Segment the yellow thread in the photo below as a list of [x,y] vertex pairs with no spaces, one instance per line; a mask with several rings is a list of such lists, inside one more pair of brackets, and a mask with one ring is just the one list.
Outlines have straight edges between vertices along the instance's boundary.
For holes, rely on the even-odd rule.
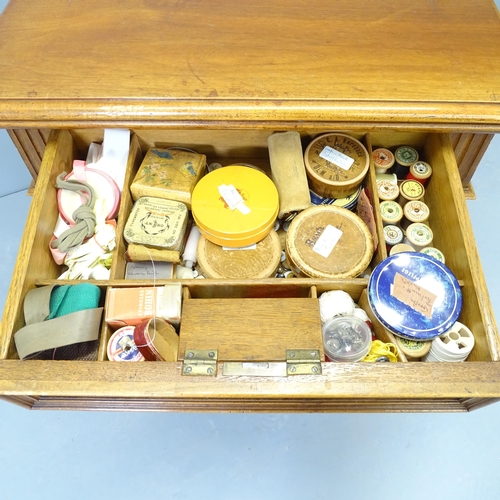
[[395,345],[391,343],[385,343],[379,340],[376,340],[372,342],[370,351],[367,355],[362,361],[365,362],[376,362],[379,357],[384,356],[388,358],[390,362],[397,362],[397,349]]

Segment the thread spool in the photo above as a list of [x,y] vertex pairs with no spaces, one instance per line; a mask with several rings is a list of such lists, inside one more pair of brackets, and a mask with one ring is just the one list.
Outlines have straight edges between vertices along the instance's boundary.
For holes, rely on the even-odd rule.
[[398,185],[388,180],[384,180],[377,183],[377,190],[379,198],[384,201],[394,201],[398,198],[400,193]]
[[406,179],[411,179],[415,180],[419,182],[424,186],[432,174],[432,168],[427,162],[421,161],[417,161],[410,166],[409,172]]
[[444,362],[462,362],[466,360],[473,348],[475,343],[474,336],[469,328],[457,321],[448,331],[433,340],[430,349],[429,353],[425,356],[424,361],[431,362],[431,361]]
[[391,256],[395,255],[399,253],[408,252],[414,252],[415,250],[412,246],[407,244],[402,243],[394,246],[390,249],[389,255]]
[[393,201],[383,201],[380,205],[380,211],[382,220],[384,225],[398,225],[401,220],[403,216],[403,211],[401,206],[397,202]]
[[383,229],[385,242],[388,252],[396,245],[403,243],[404,236],[403,232],[398,226],[392,225],[386,225]]
[[393,153],[389,150],[384,148],[379,148],[374,150],[372,154],[373,161],[375,168],[376,174],[383,174],[387,172],[394,164],[395,160]]
[[376,174],[376,182],[387,181],[391,182],[397,185],[397,182],[398,180],[396,175],[392,173],[387,173],[383,174]]
[[445,258],[442,252],[436,248],[434,247],[427,247],[420,251],[420,252],[432,257],[445,264]]
[[134,342],[141,353],[147,361],[165,361],[172,362],[177,361],[177,354],[179,342],[179,337],[172,325],[160,318],[149,318],[135,327],[134,334]]
[[422,199],[425,193],[425,189],[422,184],[417,181],[413,180],[404,180],[400,186],[400,194],[399,203],[403,206],[407,203],[411,201],[417,201]]
[[426,247],[431,246],[433,238],[433,233],[431,229],[425,224],[421,223],[412,223],[407,227],[405,235],[404,243],[411,245],[415,249],[418,253]]
[[306,171],[311,189],[320,196],[328,198],[343,198],[353,192],[361,184],[369,169],[369,155],[366,149],[360,141],[345,134],[337,133],[327,133],[316,138],[307,146],[304,156]]
[[107,349],[107,356],[110,361],[125,362],[136,362],[145,361],[144,357],[137,347],[134,341],[134,336],[135,326],[125,326],[114,332],[108,342]]
[[199,230],[196,225],[193,225],[189,234],[185,247],[183,255],[183,259],[187,268],[193,268],[197,261],[196,252],[197,247],[199,239],[201,234]]
[[403,229],[406,229],[410,224],[415,223],[426,223],[430,215],[430,211],[427,205],[421,201],[410,201],[404,205],[403,209],[404,217],[405,218],[402,224]]
[[396,343],[399,348],[406,356],[409,361],[418,361],[429,352],[432,342],[428,341],[421,341],[411,340],[396,336],[394,336]]
[[409,146],[400,146],[395,152],[395,163],[392,170],[399,180],[407,179],[406,178],[408,174],[410,166],[417,161],[418,161],[419,157],[418,152],[413,148]]

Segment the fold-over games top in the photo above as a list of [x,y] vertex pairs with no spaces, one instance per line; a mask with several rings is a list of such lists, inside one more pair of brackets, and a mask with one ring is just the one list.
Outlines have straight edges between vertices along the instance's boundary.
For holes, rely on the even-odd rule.
[[292,126],[298,122],[303,126],[341,126],[348,123],[350,128],[420,128],[432,130],[500,130],[500,18],[492,0],[322,0],[307,2],[300,0],[105,0],[11,0],[0,18],[0,127],[159,126],[269,127]]

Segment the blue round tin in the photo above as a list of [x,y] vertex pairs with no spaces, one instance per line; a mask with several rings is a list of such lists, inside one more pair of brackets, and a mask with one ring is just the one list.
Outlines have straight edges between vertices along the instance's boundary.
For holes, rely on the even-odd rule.
[[459,317],[462,306],[462,293],[457,280],[449,268],[437,260],[425,254],[414,252],[402,252],[389,257],[376,266],[370,278],[368,285],[369,302],[374,314],[384,327],[396,335],[411,340],[430,340],[440,335],[452,327]]

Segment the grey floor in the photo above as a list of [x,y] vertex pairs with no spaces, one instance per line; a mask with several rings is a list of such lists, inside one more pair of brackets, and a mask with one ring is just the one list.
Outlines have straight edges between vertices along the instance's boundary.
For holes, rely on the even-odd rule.
[[[0,401],[0,499],[18,499],[183,498],[253,499],[259,498],[421,499],[425,498],[496,499],[500,497],[500,403],[469,414],[287,414],[283,415],[102,413],[66,412],[31,412]],[[500,137],[496,137],[473,180],[478,199],[468,203],[496,317],[500,320],[500,285],[497,253],[500,246],[500,224],[498,220],[498,186],[500,182]],[[0,261],[0,305],[4,303],[30,201],[25,193],[31,179],[5,131],[0,131],[0,222],[2,229],[3,257]],[[7,1],[0,0],[0,12]]]

